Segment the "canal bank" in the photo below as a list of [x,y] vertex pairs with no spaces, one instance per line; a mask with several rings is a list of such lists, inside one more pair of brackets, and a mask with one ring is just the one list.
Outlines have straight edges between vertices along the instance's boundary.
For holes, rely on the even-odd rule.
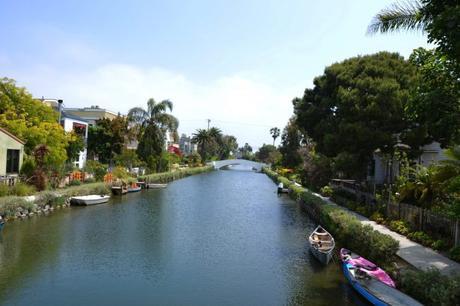
[[[10,196],[4,197],[0,197],[0,215],[4,216],[5,222],[16,220],[24,220],[35,216],[46,215],[58,209],[70,207],[70,198],[76,196],[84,196],[94,194],[110,194],[110,189],[107,184],[101,182],[99,183],[91,183],[78,186],[72,186],[67,188],[40,192],[35,195],[24,197]],[[170,172],[158,173],[139,177],[139,179],[149,183],[164,183],[169,182],[189,176],[214,170],[211,166],[202,166],[204,167],[185,168]]]
[[309,253],[305,235],[317,225],[296,202],[286,197],[278,197],[267,175],[236,169],[225,171],[213,171],[171,182],[166,189],[148,190],[113,199],[110,204],[63,210],[46,218],[34,218],[29,222],[13,222],[9,231],[4,232],[0,241],[0,305],[153,305],[283,305],[287,304],[332,305],[365,305],[361,298],[347,285],[338,265],[321,266]]

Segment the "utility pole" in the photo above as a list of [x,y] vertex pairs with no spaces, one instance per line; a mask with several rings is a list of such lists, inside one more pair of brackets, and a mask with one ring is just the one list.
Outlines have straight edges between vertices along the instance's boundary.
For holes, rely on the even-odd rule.
[[209,130],[210,126],[211,119],[207,119],[208,125],[207,129]]

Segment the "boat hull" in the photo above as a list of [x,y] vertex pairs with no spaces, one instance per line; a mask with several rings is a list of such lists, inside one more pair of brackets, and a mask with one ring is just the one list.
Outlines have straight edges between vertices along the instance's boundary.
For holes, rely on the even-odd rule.
[[140,187],[137,187],[133,188],[128,188],[127,191],[129,193],[137,192],[141,191],[142,188]]
[[362,296],[367,300],[374,305],[380,306],[384,306],[389,305],[376,297],[368,291],[357,281],[356,280],[350,271],[351,265],[347,263],[342,263],[342,266],[344,274],[346,278],[353,288]]
[[148,185],[147,183],[147,188],[151,189],[155,189],[166,188],[167,186],[167,184],[166,184],[150,183]]
[[330,233],[320,226],[319,226],[309,235],[308,239],[310,246],[310,250],[314,257],[323,264],[326,265],[331,261],[333,255],[333,251],[335,247],[335,243],[334,239]]
[[108,202],[108,201],[110,197],[108,196],[95,196],[91,197],[85,196],[81,196],[83,197],[72,197],[71,199],[71,203],[75,205],[85,205],[83,206],[102,204]]
[[310,245],[310,250],[314,257],[324,265],[328,265],[332,258],[332,250],[329,252],[322,252],[320,251],[316,248]]

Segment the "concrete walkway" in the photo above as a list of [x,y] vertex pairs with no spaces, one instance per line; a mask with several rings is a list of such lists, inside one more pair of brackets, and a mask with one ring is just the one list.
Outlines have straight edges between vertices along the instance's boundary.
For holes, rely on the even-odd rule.
[[404,236],[391,230],[384,226],[372,221],[367,218],[352,211],[348,210],[351,214],[353,214],[360,220],[362,224],[368,224],[375,230],[388,235],[398,241],[399,241],[400,247],[396,254],[401,258],[418,269],[423,270],[427,270],[433,267],[438,269],[443,275],[450,275],[454,273],[460,274],[460,264],[440,254],[432,249],[423,246],[410,240]]
[[423,270],[427,270],[433,267],[438,269],[441,273],[445,275],[460,274],[460,264],[430,249],[410,240],[404,236],[393,231],[384,226],[372,221],[365,217],[342,206],[340,206],[326,198],[318,194],[315,194],[331,204],[336,205],[354,215],[364,224],[370,225],[374,230],[390,236],[399,242],[400,246],[399,250],[396,254],[401,258],[418,269]]

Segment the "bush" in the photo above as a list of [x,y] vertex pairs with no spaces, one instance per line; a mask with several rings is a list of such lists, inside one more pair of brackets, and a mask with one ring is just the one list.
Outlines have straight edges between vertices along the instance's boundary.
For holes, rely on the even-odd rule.
[[321,194],[326,197],[331,197],[333,193],[333,189],[328,185],[327,185],[323,187],[322,187],[320,191]]
[[32,210],[33,210],[34,206],[32,202],[28,202],[24,199],[20,197],[13,196],[10,196],[6,197],[0,198],[0,214],[1,214],[8,218],[10,217],[14,217],[18,207],[22,207],[23,209]]
[[381,224],[385,222],[385,220],[383,216],[380,212],[375,212],[370,216],[370,220],[374,221],[379,224]]
[[408,271],[402,275],[401,282],[401,286],[402,290],[411,296],[416,297],[419,302],[428,305],[459,305],[460,297],[460,275],[451,278],[446,276],[441,275],[439,271],[433,269],[428,271]]
[[457,247],[453,247],[449,252],[449,257],[453,260],[458,261],[456,262],[460,262],[460,246],[455,246]]
[[33,186],[20,182],[19,182],[12,186],[8,186],[4,184],[0,184],[0,197],[8,196],[26,196],[34,194],[37,190]]
[[412,240],[421,244],[425,246],[430,247],[432,246],[433,242],[432,238],[426,233],[425,232],[417,231],[418,232],[413,232],[408,234],[407,237]]
[[404,221],[402,220],[394,220],[396,221],[391,221],[389,225],[390,229],[399,233],[402,235],[406,236],[410,233],[410,229],[408,224]]
[[84,183],[87,184],[91,183],[95,183],[96,181],[96,179],[94,178],[88,178],[86,179],[85,179]]
[[435,250],[446,250],[448,247],[448,242],[444,241],[446,240],[439,239],[437,240],[436,240],[431,244],[431,248]]
[[71,187],[61,190],[57,191],[60,193],[64,196],[66,197],[79,196],[95,194],[108,194],[110,191],[108,187],[108,186],[101,182],[98,183],[86,184],[79,186],[75,186]]
[[8,195],[9,193],[9,187],[7,185],[0,183],[0,197],[3,197]]
[[107,173],[107,166],[100,163],[100,162],[92,160],[88,160],[85,165],[85,166],[84,170],[89,173],[94,175],[95,180],[98,181],[103,181],[104,177]]
[[69,186],[78,186],[82,184],[80,180],[72,180],[71,182],[70,180]]

